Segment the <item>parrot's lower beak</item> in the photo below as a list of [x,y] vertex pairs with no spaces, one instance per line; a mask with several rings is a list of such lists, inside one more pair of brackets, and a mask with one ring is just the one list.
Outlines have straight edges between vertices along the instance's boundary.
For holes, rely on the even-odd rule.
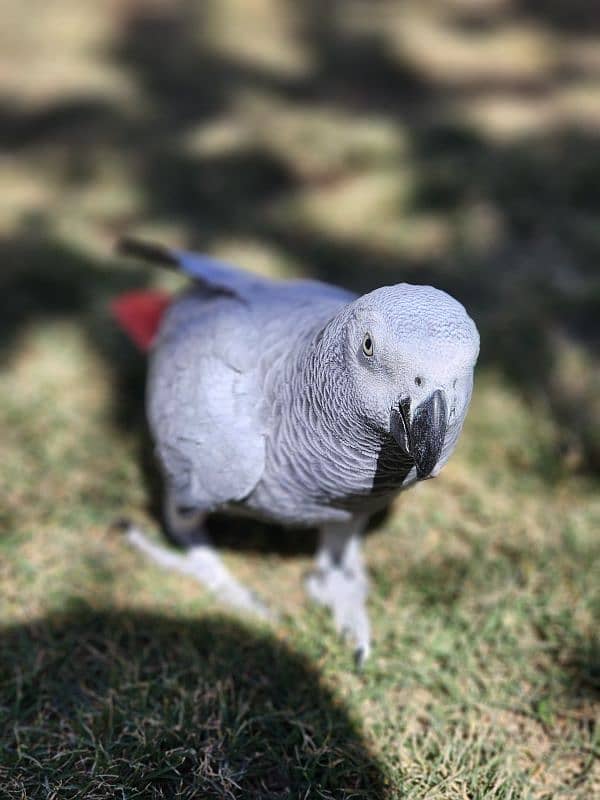
[[431,474],[440,458],[447,428],[447,406],[444,394],[439,388],[425,401],[416,408],[410,422],[410,404],[409,400],[401,402],[398,410],[392,409],[390,423],[390,431],[401,448],[411,455],[414,461],[419,481],[426,478]]

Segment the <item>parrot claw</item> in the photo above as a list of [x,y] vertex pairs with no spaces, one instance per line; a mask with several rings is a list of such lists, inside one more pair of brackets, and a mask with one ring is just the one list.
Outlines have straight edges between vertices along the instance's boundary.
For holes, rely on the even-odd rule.
[[354,655],[355,663],[356,667],[360,672],[364,667],[366,662],[370,655],[370,645],[367,644],[366,646],[360,647],[355,650]]

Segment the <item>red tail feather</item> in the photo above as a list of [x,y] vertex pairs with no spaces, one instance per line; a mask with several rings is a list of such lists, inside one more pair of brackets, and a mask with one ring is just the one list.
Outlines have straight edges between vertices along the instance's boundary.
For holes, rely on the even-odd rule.
[[156,290],[141,290],[129,292],[118,297],[111,304],[111,310],[119,325],[142,351],[147,351],[151,345],[157,332],[162,317],[172,298],[167,293]]

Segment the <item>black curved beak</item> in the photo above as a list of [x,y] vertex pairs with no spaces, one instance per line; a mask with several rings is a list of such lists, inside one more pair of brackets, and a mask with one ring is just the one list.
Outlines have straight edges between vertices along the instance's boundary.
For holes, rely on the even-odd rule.
[[410,418],[410,400],[401,401],[398,411],[394,408],[391,413],[390,424],[390,430],[400,447],[412,456],[416,467],[417,476],[420,481],[430,475],[440,458],[447,428],[447,406],[444,394],[439,388],[425,401],[415,409],[411,423]]

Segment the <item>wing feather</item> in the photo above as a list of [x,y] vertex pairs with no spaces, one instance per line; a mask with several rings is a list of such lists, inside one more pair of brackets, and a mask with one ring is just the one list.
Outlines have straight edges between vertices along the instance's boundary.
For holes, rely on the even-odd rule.
[[273,292],[294,297],[296,301],[315,301],[337,299],[348,302],[355,299],[355,295],[341,287],[315,280],[296,280],[280,281],[255,274],[202,254],[181,250],[171,249],[161,245],[125,238],[119,242],[118,249],[121,253],[165,266],[180,271],[199,284],[214,291],[229,294],[247,303],[257,302],[273,296]]
[[[148,418],[155,438],[158,456],[168,482],[180,505],[209,509],[242,499],[250,493],[260,478],[264,469],[265,451],[261,392],[251,354],[253,333],[244,306],[222,297],[205,304],[191,298],[180,302],[167,317],[151,359],[148,387]],[[229,340],[233,334],[228,325],[231,305],[235,305],[235,348]],[[240,341],[245,343],[245,355],[240,348]]]

